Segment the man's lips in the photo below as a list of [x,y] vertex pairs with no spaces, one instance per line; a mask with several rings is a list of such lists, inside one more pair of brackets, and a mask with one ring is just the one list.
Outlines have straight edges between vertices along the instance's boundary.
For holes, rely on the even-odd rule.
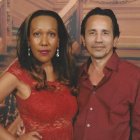
[[102,46],[92,46],[92,48],[98,49],[102,49],[106,47]]

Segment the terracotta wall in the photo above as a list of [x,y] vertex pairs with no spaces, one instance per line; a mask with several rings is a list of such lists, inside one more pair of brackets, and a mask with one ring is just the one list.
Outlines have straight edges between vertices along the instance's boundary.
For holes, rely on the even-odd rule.
[[[140,66],[140,1],[138,0],[126,0],[132,2],[121,2],[124,0],[52,0],[29,0],[1,0],[0,3],[0,23],[1,21],[0,28],[0,71],[1,71],[3,67],[7,65],[12,61],[13,57],[10,59],[15,49],[16,37],[16,33],[19,26],[26,16],[38,9],[48,9],[57,11],[62,17],[67,27],[71,19],[71,15],[76,11],[76,19],[72,25],[76,25],[77,31],[75,32],[78,32],[76,38],[79,38],[80,26],[81,21],[87,12],[91,9],[95,7],[110,8],[114,11],[118,19],[119,24],[120,26],[121,34],[118,47],[118,53],[122,58],[126,59],[139,66]],[[82,55],[87,55],[85,51]],[[7,32],[7,28],[9,29],[9,33]],[[73,26],[69,28],[73,29]],[[118,2],[120,1],[121,3]]]
[[97,0],[83,0],[83,12],[81,15],[82,17],[91,9],[95,7],[110,8],[114,11],[117,17],[120,27],[121,35],[119,40],[118,49],[118,54],[125,59],[126,59],[133,62],[135,64],[139,66],[140,66],[140,1],[138,0],[128,0],[123,2],[123,0]]

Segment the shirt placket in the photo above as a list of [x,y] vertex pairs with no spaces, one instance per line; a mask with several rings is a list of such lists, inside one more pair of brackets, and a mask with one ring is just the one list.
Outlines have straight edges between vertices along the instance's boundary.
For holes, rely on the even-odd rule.
[[96,128],[96,117],[95,119],[96,114],[96,110],[95,106],[97,106],[93,103],[95,103],[96,94],[98,94],[98,89],[102,88],[102,87],[109,79],[111,75],[111,71],[105,71],[105,75],[104,77],[97,86],[93,86],[89,100],[87,107],[87,113],[86,118],[85,129],[84,140],[88,140],[92,139],[91,136],[91,131],[92,133],[96,132],[94,131]]
[[94,103],[95,95],[97,92],[95,88],[93,88],[93,89],[90,96],[89,102],[87,108],[87,114],[86,118],[85,129],[84,140],[88,140],[90,138],[88,138],[91,134],[90,135],[91,130],[92,130],[94,134],[94,129],[96,129],[95,112],[96,114],[94,107]]

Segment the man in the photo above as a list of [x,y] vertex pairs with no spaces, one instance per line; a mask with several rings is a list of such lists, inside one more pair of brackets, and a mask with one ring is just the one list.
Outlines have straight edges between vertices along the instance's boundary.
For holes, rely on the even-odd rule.
[[140,68],[133,65],[125,61],[120,59],[116,53],[115,48],[120,34],[119,27],[117,20],[112,10],[106,9],[95,8],[88,13],[85,17],[82,22],[81,29],[82,40],[83,44],[86,48],[90,55],[90,57],[85,65],[84,64],[80,70],[79,83],[78,81],[79,89],[79,93],[77,98],[79,106],[79,112],[75,123],[74,130],[74,134],[75,140],[140,140]]

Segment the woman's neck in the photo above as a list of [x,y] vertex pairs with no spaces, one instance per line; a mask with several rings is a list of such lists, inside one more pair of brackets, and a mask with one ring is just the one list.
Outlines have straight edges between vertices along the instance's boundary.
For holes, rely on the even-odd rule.
[[43,65],[43,68],[46,73],[47,79],[47,81],[54,81],[58,78],[57,77],[52,64],[46,64],[48,65]]

